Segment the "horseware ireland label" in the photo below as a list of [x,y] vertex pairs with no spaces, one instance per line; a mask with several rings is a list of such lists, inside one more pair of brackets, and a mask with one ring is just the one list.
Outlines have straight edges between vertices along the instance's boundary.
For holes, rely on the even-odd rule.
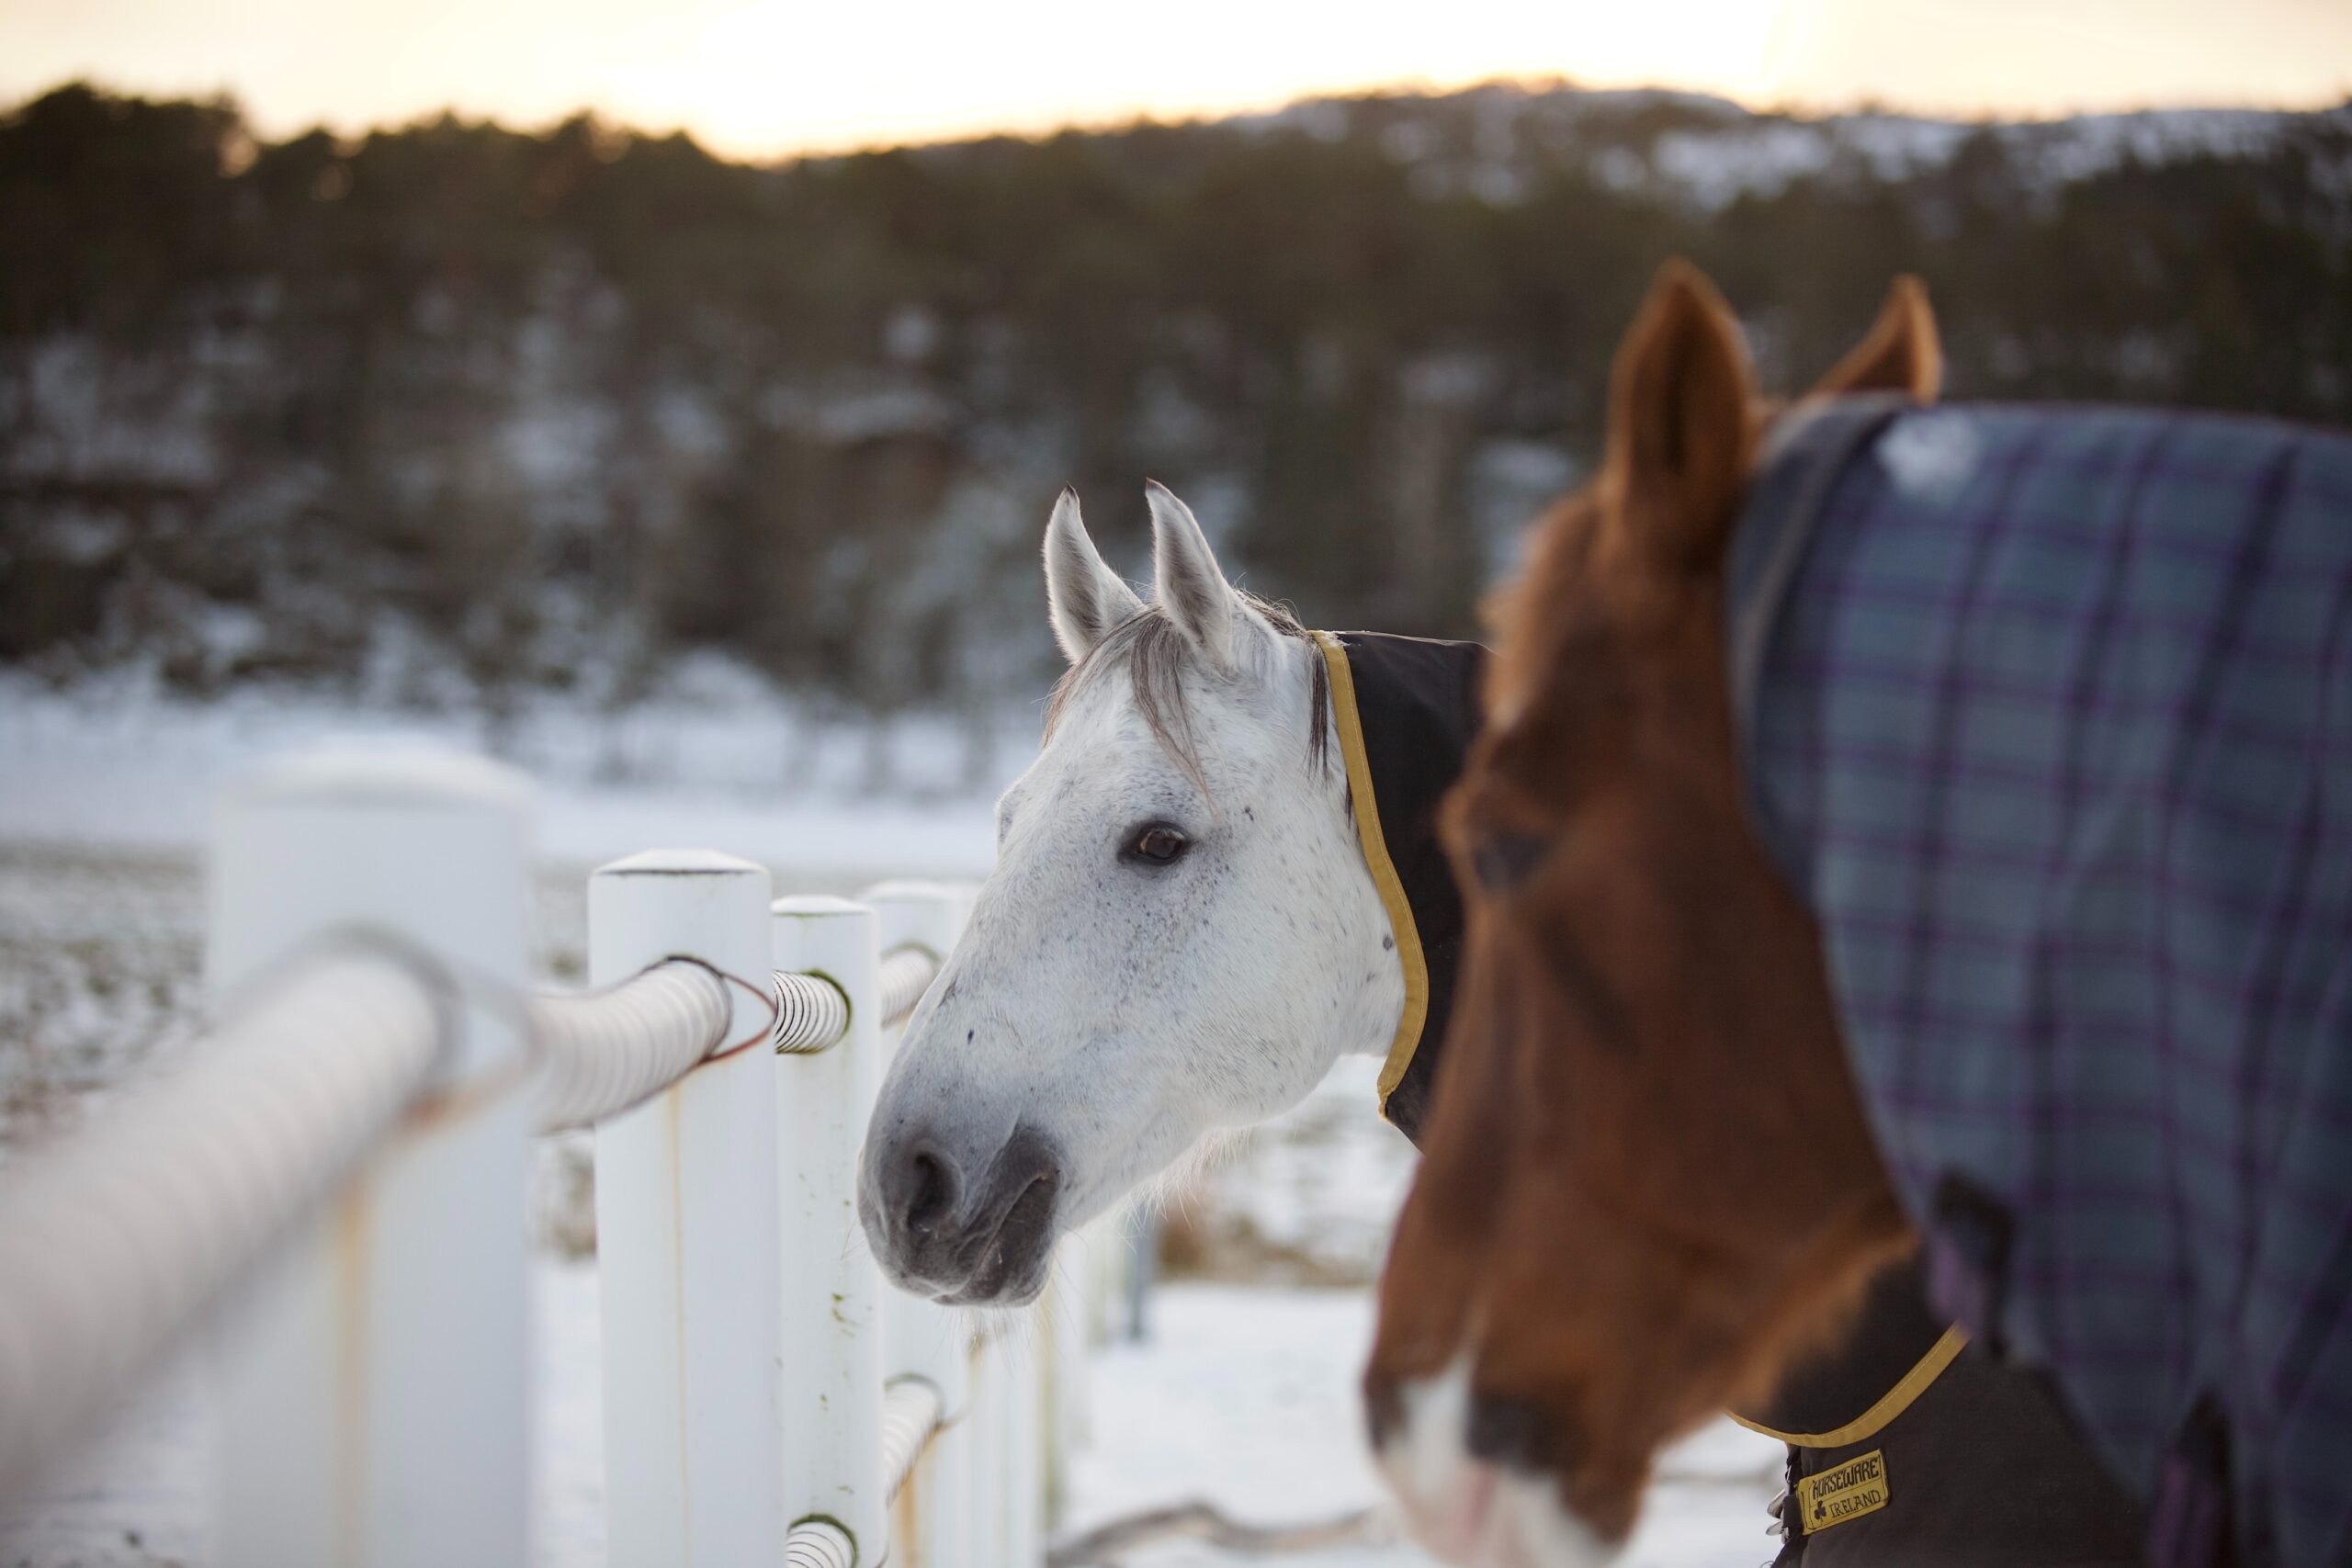
[[1804,1532],[1809,1535],[1886,1506],[1889,1492],[1883,1450],[1874,1450],[1799,1482]]

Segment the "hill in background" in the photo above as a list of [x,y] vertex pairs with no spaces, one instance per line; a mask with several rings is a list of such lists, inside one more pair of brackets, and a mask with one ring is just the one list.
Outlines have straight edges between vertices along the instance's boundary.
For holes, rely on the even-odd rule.
[[1688,254],[1719,278],[1748,322],[1768,382],[1792,388],[1831,362],[1862,327],[1894,271],[1924,273],[1938,300],[1957,396],[2129,399],[2352,423],[2352,106],[2311,115],[2210,110],[1978,126],[1880,114],[1790,118],[1691,96],[1496,85],[1449,96],[1319,99],[1269,117],[936,146],[755,168],[582,118],[538,135],[447,119],[342,141],[322,133],[262,145],[228,104],[147,101],[62,87],[0,120],[0,664],[66,688],[130,670],[188,694],[277,682],[374,705],[506,704],[553,690],[602,708],[659,694],[689,656],[718,656],[830,714],[1001,715],[1051,675],[1035,547],[1053,491],[1075,479],[1114,562],[1143,571],[1141,478],[1158,476],[1192,499],[1234,570],[1320,624],[1461,634],[1523,522],[1592,451],[1608,355],[1658,260]]

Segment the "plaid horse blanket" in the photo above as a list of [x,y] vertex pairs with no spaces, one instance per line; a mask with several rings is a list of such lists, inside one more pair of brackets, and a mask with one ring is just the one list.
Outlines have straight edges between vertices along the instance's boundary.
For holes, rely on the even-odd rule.
[[1856,398],[1793,417],[1776,435],[1738,525],[1727,591],[1733,687],[1757,826],[1819,919],[1854,1069],[1891,1175],[1925,1235],[1931,1299],[1985,1342],[2046,1370],[2114,1472],[2147,1503],[2158,1562],[2352,1562],[2352,437],[2251,420],[2119,409],[1904,405]]

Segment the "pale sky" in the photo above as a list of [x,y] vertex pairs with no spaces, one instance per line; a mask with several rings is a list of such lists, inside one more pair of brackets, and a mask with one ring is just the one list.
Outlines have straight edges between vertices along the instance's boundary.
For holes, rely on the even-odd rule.
[[761,0],[0,0],[0,105],[75,76],[148,94],[234,94],[263,133],[275,138],[321,123],[344,132],[414,119],[447,107],[521,126],[543,126],[584,107],[641,130],[684,129],[724,154],[761,157],[962,135],[1268,108],[1309,93],[1401,85],[1449,87],[1496,77],[1565,77],[1593,85],[1663,85],[1721,93],[1756,106],[1848,107],[1868,100],[1931,113],[2032,115],[2189,103],[2314,107],[2352,97],[2352,0],[869,0],[866,4]]

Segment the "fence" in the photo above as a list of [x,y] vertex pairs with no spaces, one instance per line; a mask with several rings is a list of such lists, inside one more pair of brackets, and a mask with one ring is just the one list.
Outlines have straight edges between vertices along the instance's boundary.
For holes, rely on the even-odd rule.
[[602,867],[590,878],[588,996],[534,996],[526,987],[526,784],[501,765],[436,751],[336,749],[258,769],[226,793],[214,832],[207,974],[220,1021],[178,1073],[150,1084],[62,1147],[0,1173],[0,1493],[21,1483],[96,1422],[184,1338],[209,1325],[220,1370],[219,1560],[249,1568],[526,1563],[529,1559],[530,1438],[525,1184],[527,1139],[554,1127],[594,1126],[608,1561],[627,1564],[1035,1568],[1067,1443],[1082,1417],[1084,1302],[1066,1295],[979,1339],[956,1313],[882,1288],[856,1225],[853,1170],[887,1046],[957,936],[969,897],[953,886],[890,883],[864,899],[773,898],[763,868],[711,852],[650,852]]

